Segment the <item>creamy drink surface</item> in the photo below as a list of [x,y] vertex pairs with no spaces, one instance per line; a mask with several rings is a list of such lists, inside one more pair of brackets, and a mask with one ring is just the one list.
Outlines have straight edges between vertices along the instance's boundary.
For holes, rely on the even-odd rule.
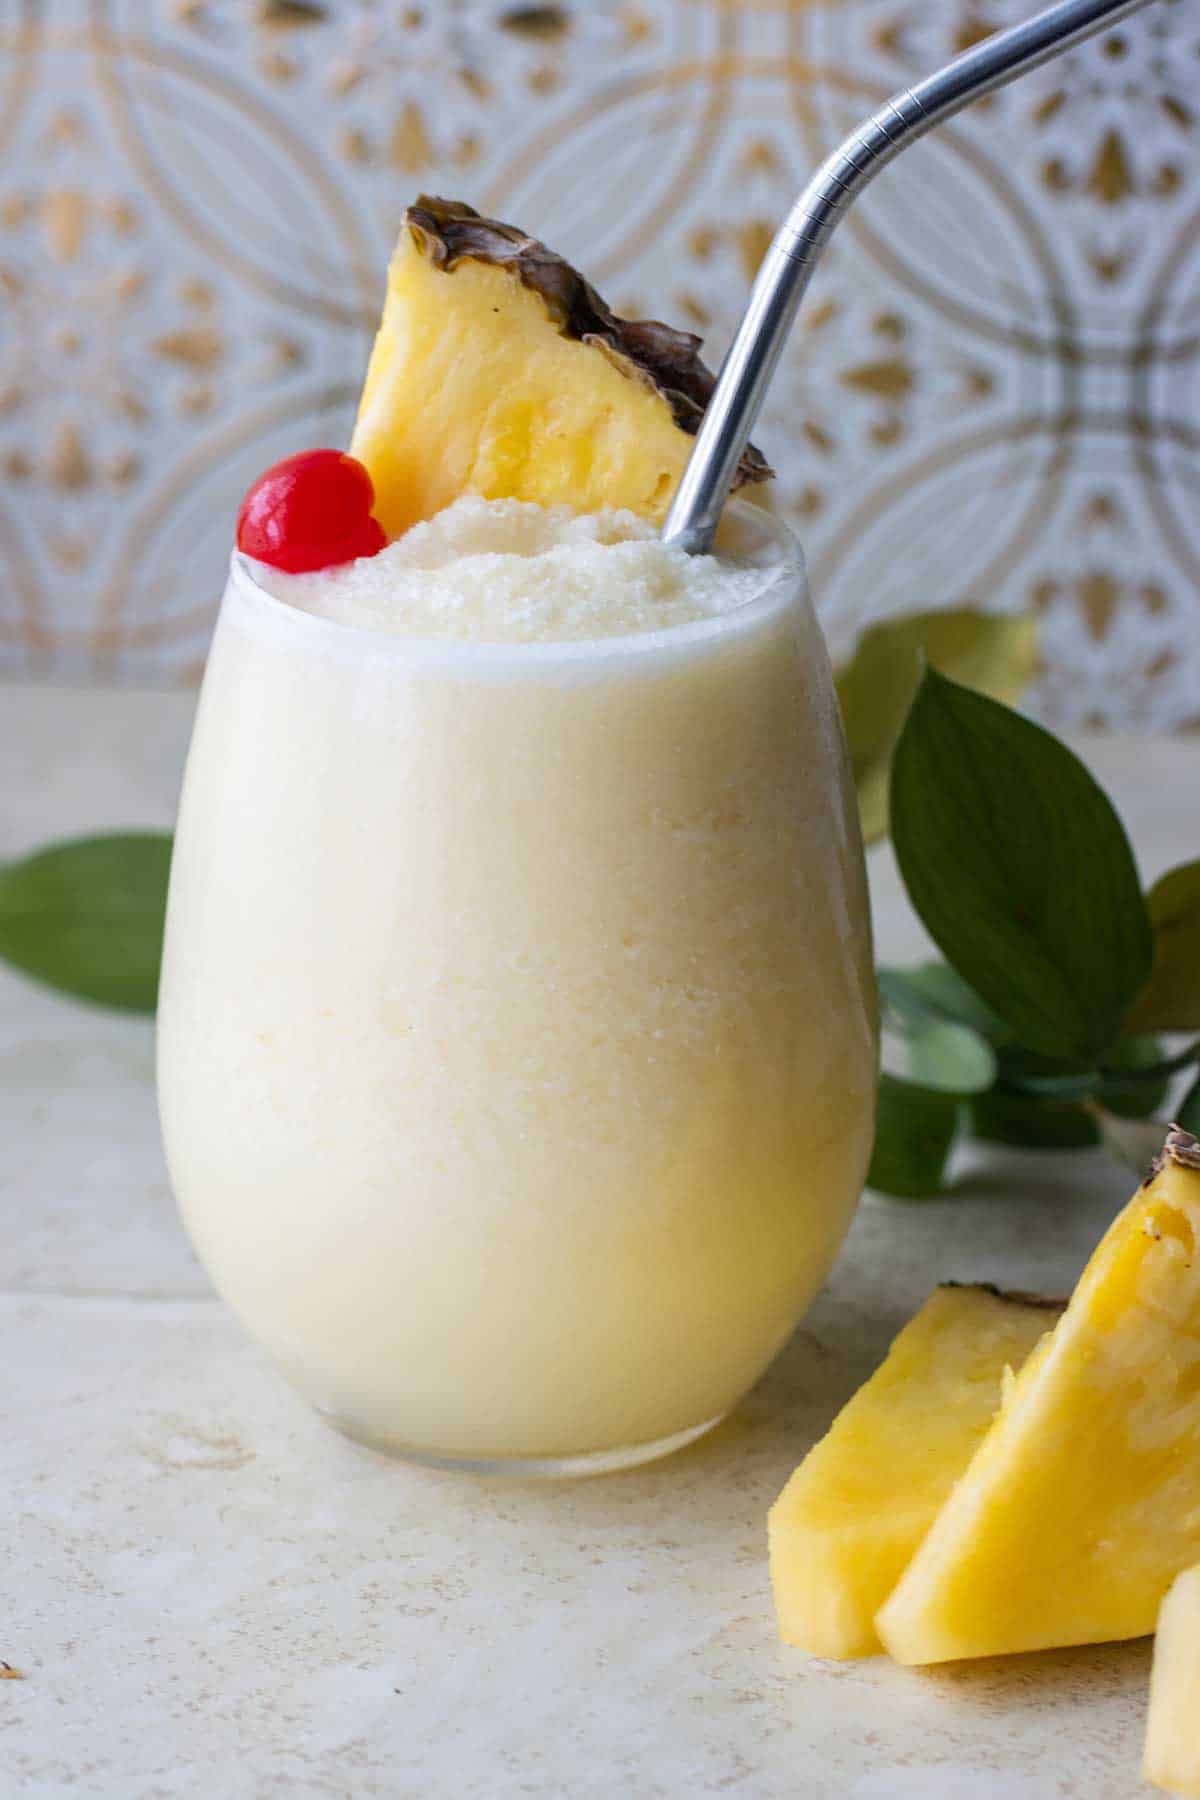
[[733,558],[693,557],[662,545],[653,526],[628,511],[579,516],[566,507],[544,508],[511,500],[491,502],[469,496],[408,533],[377,556],[341,567],[296,577],[259,566],[257,577],[280,598],[315,615],[346,624],[410,637],[503,642],[563,642],[658,630],[728,613],[759,594],[771,576],[766,545],[749,538]]
[[305,577],[235,565],[205,678],[177,837],[160,1008],[160,1096],[170,1167],[189,1230],[223,1294],[304,1393],[344,1427],[387,1448],[466,1458],[569,1458],[658,1443],[720,1417],[757,1378],[806,1308],[846,1233],[871,1145],[876,1050],[865,890],[831,680],[792,541],[752,508],[734,507],[721,561],[667,550],[634,517],[465,500],[370,560]]

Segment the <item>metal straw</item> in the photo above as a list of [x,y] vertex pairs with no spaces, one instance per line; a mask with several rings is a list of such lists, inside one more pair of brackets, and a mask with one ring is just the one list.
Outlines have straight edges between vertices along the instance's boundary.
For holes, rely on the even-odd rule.
[[736,470],[800,303],[829,236],[870,180],[904,148],[972,101],[1032,69],[1140,8],[1148,0],[1060,0],[1028,21],[987,38],[914,87],[899,92],[872,114],[816,171],[765,254],[744,315],[727,354],[662,533],[664,540],[694,554],[708,551]]

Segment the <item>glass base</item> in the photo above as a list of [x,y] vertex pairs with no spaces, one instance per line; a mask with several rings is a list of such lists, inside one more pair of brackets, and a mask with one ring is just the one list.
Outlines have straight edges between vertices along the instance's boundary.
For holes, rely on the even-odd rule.
[[603,1451],[557,1457],[469,1456],[442,1452],[379,1437],[352,1420],[317,1407],[318,1415],[345,1437],[377,1453],[393,1459],[435,1469],[487,1475],[500,1475],[522,1479],[570,1479],[617,1472],[665,1457],[688,1446],[720,1424],[724,1415],[718,1415],[700,1424],[655,1441]]

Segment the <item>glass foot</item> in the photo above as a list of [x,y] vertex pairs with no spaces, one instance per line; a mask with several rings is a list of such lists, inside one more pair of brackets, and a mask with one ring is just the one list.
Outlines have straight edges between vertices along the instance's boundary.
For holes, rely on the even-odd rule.
[[317,1407],[318,1415],[344,1436],[373,1451],[393,1459],[430,1468],[476,1474],[506,1476],[521,1479],[569,1479],[604,1474],[631,1468],[669,1455],[693,1443],[721,1422],[722,1414],[659,1440],[608,1450],[574,1455],[541,1457],[471,1456],[443,1452],[380,1437],[351,1419]]

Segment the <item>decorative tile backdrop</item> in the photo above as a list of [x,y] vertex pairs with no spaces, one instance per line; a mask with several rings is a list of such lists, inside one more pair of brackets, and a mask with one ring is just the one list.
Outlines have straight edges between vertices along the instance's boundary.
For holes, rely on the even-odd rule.
[[[262,465],[303,444],[345,441],[401,207],[419,187],[461,196],[535,230],[586,267],[619,309],[693,325],[719,356],[767,237],[815,162],[881,96],[1032,7],[1033,0],[615,0],[545,6],[478,0],[0,0],[0,672],[189,679],[201,666],[239,494]],[[759,436],[782,473],[776,502],[800,523],[834,651],[846,651],[865,620],[895,611],[961,601],[1038,612],[1046,665],[1034,702],[1054,722],[1168,728],[1200,723],[1200,9],[1160,0],[1146,13],[944,129],[881,178],[828,254]]]

